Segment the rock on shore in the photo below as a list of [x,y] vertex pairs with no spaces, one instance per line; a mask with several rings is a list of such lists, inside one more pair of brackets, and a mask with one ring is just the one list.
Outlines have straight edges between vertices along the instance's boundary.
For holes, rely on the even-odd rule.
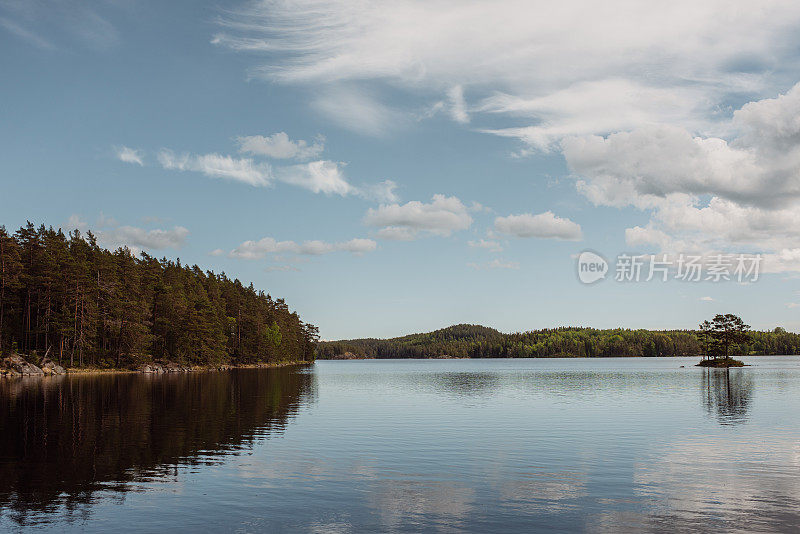
[[11,376],[42,376],[45,374],[43,370],[35,365],[28,362],[20,356],[15,354],[4,358],[0,367],[4,370],[6,375]]
[[138,369],[139,372],[148,374],[167,373],[171,373],[188,372],[190,369],[173,362],[166,362],[162,363],[156,362],[141,365]]
[[66,370],[60,365],[49,358],[45,357],[41,363],[41,368],[42,372],[46,375],[61,375],[66,373]]

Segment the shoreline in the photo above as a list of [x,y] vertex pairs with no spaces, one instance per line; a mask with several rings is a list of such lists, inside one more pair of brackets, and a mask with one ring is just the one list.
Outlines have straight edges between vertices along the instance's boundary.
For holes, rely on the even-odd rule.
[[95,368],[64,368],[64,373],[26,374],[8,374],[5,369],[0,369],[0,378],[29,378],[33,377],[44,378],[54,376],[79,375],[87,376],[94,375],[117,374],[162,375],[171,375],[204,372],[214,372],[244,369],[276,368],[296,366],[313,365],[313,361],[282,361],[278,362],[232,365],[188,366],[170,370],[164,370],[156,372],[147,372],[137,369]]

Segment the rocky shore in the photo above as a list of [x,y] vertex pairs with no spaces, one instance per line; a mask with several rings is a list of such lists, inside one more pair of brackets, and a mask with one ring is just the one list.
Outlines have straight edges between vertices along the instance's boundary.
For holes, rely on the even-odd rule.
[[25,360],[22,356],[15,354],[2,359],[0,362],[0,376],[12,377],[27,376],[36,376],[57,375],[66,374],[66,369],[46,356],[40,361],[38,366]]
[[306,364],[310,362],[284,362],[251,364],[237,366],[225,365],[203,366],[186,366],[170,361],[145,363],[134,369],[98,369],[90,368],[66,369],[46,356],[39,361],[37,365],[20,355],[14,354],[0,359],[0,378],[4,377],[11,378],[27,376],[37,376],[42,377],[46,376],[79,373],[132,373],[155,374],[182,373],[204,371],[222,371],[237,368],[264,368]]

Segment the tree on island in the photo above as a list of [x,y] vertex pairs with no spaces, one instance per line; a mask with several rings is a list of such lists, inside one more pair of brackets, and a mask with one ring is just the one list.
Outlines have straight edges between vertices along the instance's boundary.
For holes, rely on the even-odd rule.
[[705,357],[716,360],[721,358],[730,359],[730,346],[748,342],[750,338],[750,327],[739,317],[733,314],[718,314],[710,321],[705,321],[699,325],[698,339],[702,345]]

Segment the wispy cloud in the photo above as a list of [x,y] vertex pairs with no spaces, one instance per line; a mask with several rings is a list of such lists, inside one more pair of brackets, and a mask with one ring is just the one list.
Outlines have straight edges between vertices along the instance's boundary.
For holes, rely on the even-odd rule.
[[[65,0],[57,2],[40,2],[12,0],[0,3],[0,27],[15,36],[32,45],[45,50],[57,50],[63,46],[67,46],[75,42],[95,48],[107,48],[119,43],[119,33],[116,27],[109,19],[118,13],[123,4],[114,2],[105,2],[92,4],[75,0]],[[48,35],[47,40],[42,35]]]
[[324,138],[319,137],[312,143],[302,140],[291,140],[286,132],[280,132],[267,136],[258,135],[250,136],[244,136],[237,138],[241,152],[265,156],[277,159],[293,159],[304,160],[318,158],[324,150]]
[[254,186],[269,186],[273,181],[271,165],[264,163],[257,163],[251,158],[236,158],[213,153],[209,154],[194,155],[189,153],[177,154],[170,150],[164,149],[158,153],[158,160],[164,169],[170,170],[199,172],[207,176],[242,182]]
[[149,229],[126,225],[119,225],[115,218],[104,216],[102,212],[93,226],[77,215],[71,215],[66,224],[68,230],[76,229],[82,232],[93,231],[98,240],[98,244],[111,249],[126,247],[135,252],[146,250],[178,249],[183,246],[190,232],[186,227],[176,226],[170,229]]
[[140,150],[133,149],[126,146],[122,146],[118,147],[115,147],[116,156],[120,161],[128,163],[136,164],[140,166],[144,166],[143,156]]
[[494,252],[501,252],[503,249],[502,245],[498,242],[493,240],[478,239],[480,240],[474,240],[468,241],[468,245],[473,248],[485,249]]
[[17,37],[39,48],[47,50],[51,50],[55,48],[53,44],[39,35],[25,28],[19,24],[13,21],[3,17],[0,17],[0,26]]
[[[396,202],[398,198],[395,192],[397,185],[394,181],[388,180],[360,185],[353,185],[344,174],[344,163],[327,160],[320,160],[284,165],[275,165],[249,157],[238,157],[216,153],[196,154],[185,152],[177,153],[169,149],[162,149],[157,154],[156,158],[160,166],[167,170],[183,172],[197,172],[209,177],[239,182],[256,187],[271,187],[276,181],[303,188],[315,193],[344,196],[354,196],[377,202]],[[238,138],[244,152],[265,154],[269,152],[288,158],[302,159],[306,156],[317,152],[317,148],[300,142],[285,139],[290,145],[283,144],[283,136],[268,138]],[[117,158],[122,161],[144,166],[144,152],[124,146],[114,148]]]
[[[800,16],[800,5],[789,0],[771,0],[764,9],[755,9],[749,0],[676,1],[657,5],[616,0],[591,4],[578,0],[537,3],[514,0],[482,2],[408,0],[400,2],[317,0],[246,2],[237,10],[227,12],[212,43],[263,58],[250,72],[272,82],[313,87],[315,94],[328,93],[317,106],[344,125],[365,131],[382,132],[401,123],[379,119],[378,109],[394,109],[383,102],[397,102],[397,91],[440,100],[454,119],[467,123],[466,109],[506,123],[490,131],[517,139],[535,149],[553,148],[564,135],[602,134],[654,123],[679,124],[693,128],[714,129],[721,107],[744,94],[764,94],[781,86],[797,70]],[[460,90],[472,97],[474,105],[461,104]],[[351,98],[359,93],[369,98]]]
[[229,253],[229,257],[250,260],[262,259],[271,254],[287,254],[310,255],[314,256],[343,251],[358,255],[373,251],[377,248],[377,243],[371,239],[357,238],[348,241],[332,243],[318,240],[307,241],[300,243],[292,241],[278,241],[271,237],[265,237],[257,241],[245,241]]
[[486,270],[501,269],[518,270],[520,266],[519,262],[507,261],[499,259],[495,259],[485,263],[468,263],[467,266],[476,270]]

